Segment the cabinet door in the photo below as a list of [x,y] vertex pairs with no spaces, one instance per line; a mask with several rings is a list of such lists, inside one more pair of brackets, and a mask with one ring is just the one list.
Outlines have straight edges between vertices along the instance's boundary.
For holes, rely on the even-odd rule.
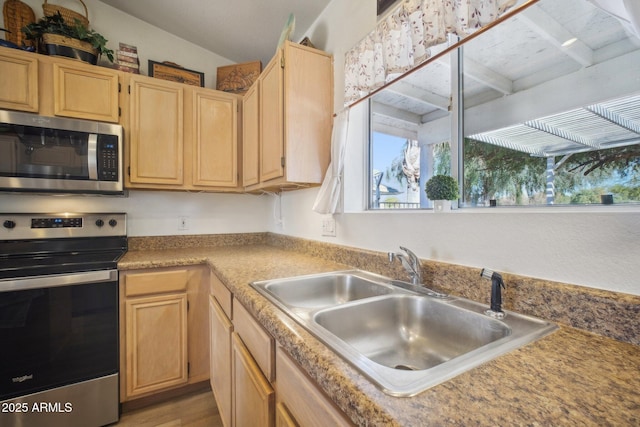
[[189,303],[187,320],[188,340],[189,383],[192,384],[198,382],[208,381],[210,373],[209,340],[209,306],[207,297],[209,294],[209,268],[202,266],[194,266],[189,268],[189,282],[187,288],[187,295]]
[[194,186],[225,187],[236,187],[238,183],[238,175],[237,112],[238,108],[236,96],[209,90],[196,90],[194,94],[193,140],[194,146],[192,180]]
[[276,405],[276,418],[275,427],[299,427],[299,425],[288,410],[284,403],[281,402]]
[[110,122],[117,123],[119,119],[119,84],[118,73],[112,70],[96,67],[90,69],[73,64],[53,64],[54,104],[54,115],[61,116]]
[[270,427],[274,425],[275,417],[275,394],[271,385],[264,376],[240,338],[237,334],[233,332],[233,376],[234,380],[233,401],[233,426],[238,427]]
[[259,97],[258,82],[248,90],[243,99],[243,185],[246,186],[259,183]]
[[0,48],[0,88],[0,108],[30,112],[38,112],[38,61],[35,55],[31,53],[25,54],[25,53],[6,48]]
[[259,125],[260,137],[260,182],[284,176],[284,159],[283,110],[283,98],[281,58],[281,53],[274,57],[263,72],[259,87],[259,99],[260,121]]
[[232,395],[231,347],[231,336],[233,329],[233,325],[226,316],[221,308],[215,300],[213,296],[209,296],[210,345],[210,382],[221,418],[225,427],[231,427]]
[[284,123],[286,170],[286,181],[321,184],[330,161],[333,97],[333,68],[331,55],[324,52],[294,43],[286,42],[284,52],[285,58],[284,79]]
[[187,383],[188,379],[187,354],[187,297],[186,293],[150,297],[130,298],[125,301],[126,388],[127,397],[133,397]]
[[277,395],[278,405],[284,404],[290,412],[289,416],[302,426],[321,427],[328,425],[335,426],[352,426],[351,422],[315,384],[287,354],[279,346],[276,353],[277,389]]
[[178,84],[141,76],[132,76],[130,82],[130,136],[129,140],[130,160],[130,180],[132,184],[139,183],[182,185],[183,179],[184,139],[183,130],[184,110],[183,106],[184,88]]

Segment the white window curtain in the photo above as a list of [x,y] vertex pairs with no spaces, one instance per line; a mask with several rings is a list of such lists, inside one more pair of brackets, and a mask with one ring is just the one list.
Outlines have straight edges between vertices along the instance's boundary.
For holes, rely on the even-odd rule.
[[397,74],[407,72],[430,57],[429,47],[446,42],[448,34],[455,34],[463,38],[480,28],[494,21],[503,13],[515,4],[517,0],[404,0],[364,38],[361,42],[345,54],[345,105],[351,104],[394,78]]
[[333,214],[337,212],[340,205],[341,194],[342,190],[342,178],[344,167],[344,161],[347,138],[348,138],[349,109],[345,109],[337,114],[334,118],[332,133],[331,150],[331,160],[313,207],[313,211],[323,214]]

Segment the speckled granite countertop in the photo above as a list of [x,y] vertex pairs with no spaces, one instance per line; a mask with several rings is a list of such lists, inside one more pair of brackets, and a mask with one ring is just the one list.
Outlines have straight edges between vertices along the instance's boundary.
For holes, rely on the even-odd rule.
[[128,252],[118,265],[121,270],[187,265],[207,263],[234,295],[299,363],[341,409],[358,425],[376,426],[509,425],[548,426],[576,425],[611,426],[640,426],[640,347],[563,325],[555,333],[536,342],[493,360],[411,398],[398,398],[386,395],[248,285],[252,281],[354,268],[322,258],[286,250],[263,244],[250,244],[239,246],[137,250]]

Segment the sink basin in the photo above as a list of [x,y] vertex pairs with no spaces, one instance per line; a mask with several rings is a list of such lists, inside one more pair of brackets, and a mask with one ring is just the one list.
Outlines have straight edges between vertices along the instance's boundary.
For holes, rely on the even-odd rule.
[[523,346],[553,332],[557,327],[552,323],[528,316],[507,311],[504,318],[497,319],[486,314],[487,306],[464,298],[442,296],[413,285],[359,270],[352,270],[251,283],[253,287],[357,369],[386,393],[395,396],[412,396],[501,355]]
[[303,276],[287,279],[281,279],[264,282],[262,286],[265,291],[285,305],[289,307],[316,308],[333,306],[360,299],[393,293],[395,291],[391,286],[378,282],[376,277],[362,272],[340,272],[334,273]]
[[313,321],[372,361],[390,368],[410,370],[423,370],[433,367],[505,337],[511,335],[511,328],[504,323],[484,315],[440,303],[436,300],[420,296],[397,295],[360,304],[324,310],[314,315]]

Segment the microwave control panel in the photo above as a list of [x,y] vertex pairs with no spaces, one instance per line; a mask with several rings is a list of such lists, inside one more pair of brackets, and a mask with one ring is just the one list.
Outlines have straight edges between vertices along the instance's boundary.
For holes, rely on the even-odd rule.
[[98,179],[102,181],[118,181],[119,177],[119,161],[118,138],[113,135],[99,135],[98,142]]

